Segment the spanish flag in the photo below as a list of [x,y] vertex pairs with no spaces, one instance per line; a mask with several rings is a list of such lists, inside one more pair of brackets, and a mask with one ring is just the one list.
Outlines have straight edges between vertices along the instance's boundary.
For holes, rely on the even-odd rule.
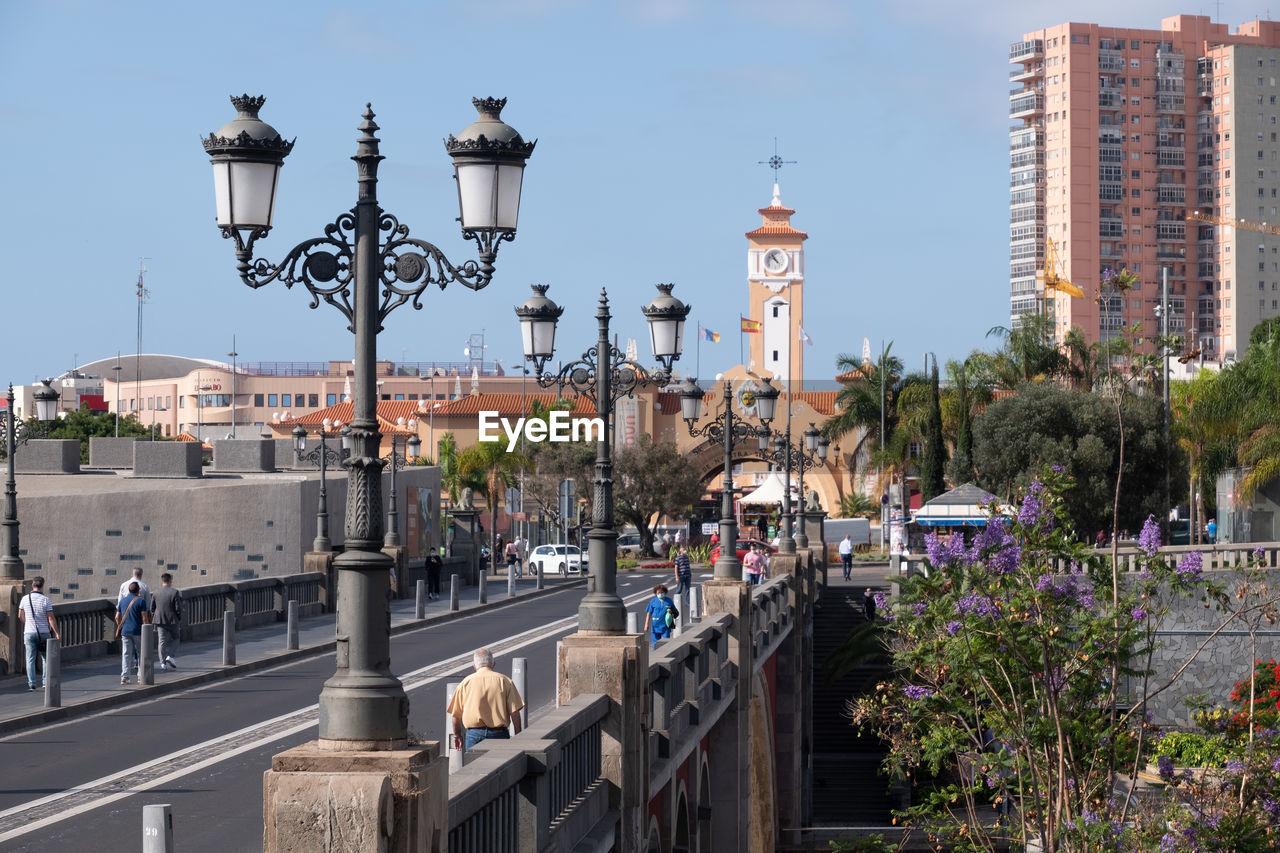
[[740,331],[743,333],[762,333],[762,322],[749,319],[740,316]]

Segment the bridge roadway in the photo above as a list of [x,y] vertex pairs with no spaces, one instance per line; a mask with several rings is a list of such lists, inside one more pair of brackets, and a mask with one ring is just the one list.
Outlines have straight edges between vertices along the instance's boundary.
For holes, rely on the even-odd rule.
[[[323,683],[334,671],[333,651],[323,651],[288,662],[135,701],[105,710],[71,714],[69,719],[0,736],[4,770],[0,788],[0,850],[16,853],[56,850],[128,851],[140,849],[143,805],[171,803],[176,848],[184,853],[261,850],[262,839],[262,777],[274,754],[317,737],[316,702]],[[433,601],[422,627],[392,636],[392,666],[410,695],[410,736],[435,741],[445,734],[444,695],[447,682],[459,680],[471,671],[471,653],[480,645],[494,649],[500,670],[509,673],[513,655],[527,658],[529,719],[555,707],[555,643],[576,629],[576,610],[585,591],[580,584],[504,607],[506,583],[489,583],[489,606],[447,621],[430,619],[442,609]],[[619,591],[630,610],[642,610],[655,580],[670,578],[668,572],[620,574]],[[0,698],[10,709],[0,716],[13,717],[11,698],[39,697],[12,679]],[[122,687],[106,661],[98,664],[115,693],[139,688]],[[196,666],[195,646],[190,643],[185,657]],[[331,616],[306,622],[324,622],[332,633]],[[157,683],[175,674],[156,672]]]

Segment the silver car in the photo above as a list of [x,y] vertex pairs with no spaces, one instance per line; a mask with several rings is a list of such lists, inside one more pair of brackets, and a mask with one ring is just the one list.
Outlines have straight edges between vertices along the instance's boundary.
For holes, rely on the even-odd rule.
[[540,567],[543,575],[552,574],[566,575],[582,573],[584,560],[578,546],[562,545],[542,545],[535,548],[529,558],[530,570],[536,572]]

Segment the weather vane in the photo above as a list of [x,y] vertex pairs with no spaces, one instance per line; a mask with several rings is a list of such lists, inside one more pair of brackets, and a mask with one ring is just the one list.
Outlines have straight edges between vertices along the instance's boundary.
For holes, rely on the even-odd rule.
[[775,172],[775,184],[778,180],[778,173],[783,165],[795,164],[797,161],[791,161],[783,160],[779,155],[777,151],[777,139],[775,136],[774,141],[774,153],[767,161],[758,161],[758,164],[767,165]]

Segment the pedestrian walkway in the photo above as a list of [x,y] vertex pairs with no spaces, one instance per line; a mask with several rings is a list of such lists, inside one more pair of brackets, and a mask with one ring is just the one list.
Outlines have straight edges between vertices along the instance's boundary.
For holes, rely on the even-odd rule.
[[[280,622],[236,631],[235,666],[223,666],[222,636],[182,642],[176,655],[177,669],[163,672],[156,663],[153,685],[139,685],[135,674],[125,686],[120,683],[120,657],[118,653],[64,665],[61,672],[61,708],[45,708],[44,690],[28,691],[25,674],[0,679],[0,734],[93,711],[105,709],[332,650],[335,644],[335,614],[329,613],[298,621],[299,650],[286,650],[286,622]],[[449,611],[449,595],[426,602],[424,620],[415,619],[415,599],[398,599],[391,602],[391,630],[393,634],[452,619],[484,609],[500,608],[510,603],[586,584],[586,578],[544,578],[544,590],[538,592],[534,578],[518,579],[516,598],[508,597],[506,577],[499,580],[489,577],[487,585],[487,604],[479,604],[477,587],[462,587],[458,611]]]

